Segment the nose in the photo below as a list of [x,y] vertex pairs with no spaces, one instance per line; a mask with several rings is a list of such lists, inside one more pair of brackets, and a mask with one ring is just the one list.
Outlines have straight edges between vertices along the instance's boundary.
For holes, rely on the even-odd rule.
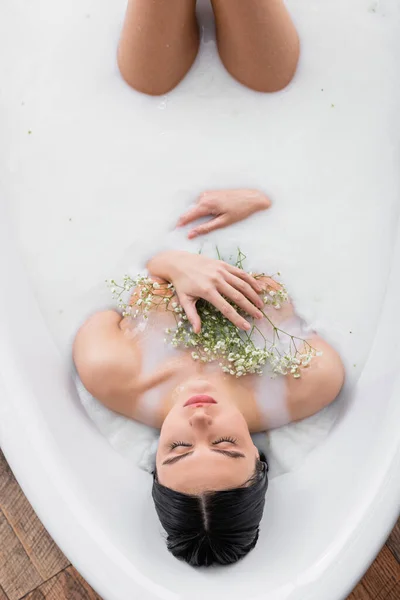
[[189,423],[193,428],[202,429],[209,427],[212,423],[212,419],[210,415],[206,414],[204,410],[197,410],[190,416]]

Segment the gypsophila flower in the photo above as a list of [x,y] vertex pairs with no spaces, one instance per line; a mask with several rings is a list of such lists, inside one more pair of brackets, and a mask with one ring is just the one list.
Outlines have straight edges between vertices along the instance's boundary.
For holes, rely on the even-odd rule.
[[[264,313],[272,328],[273,340],[269,342],[255,325],[249,333],[242,332],[225,317],[210,303],[202,299],[197,300],[196,306],[202,325],[201,332],[196,334],[186,315],[178,302],[172,299],[175,295],[175,289],[172,283],[156,283],[148,275],[138,275],[134,278],[125,275],[121,286],[114,280],[106,281],[124,317],[135,319],[141,317],[147,321],[151,309],[161,304],[175,318],[176,328],[166,328],[164,341],[174,348],[196,348],[191,354],[192,360],[204,363],[216,362],[223,373],[238,377],[242,377],[248,374],[261,375],[267,365],[272,377],[290,375],[297,379],[301,377],[301,370],[308,368],[313,358],[322,354],[311,347],[307,341],[292,335],[275,326],[271,319]],[[280,284],[279,289],[267,289],[263,295],[263,303],[278,311],[289,298],[285,286]],[[289,342],[290,350],[282,354],[275,342],[276,336],[279,340],[285,335]],[[235,266],[242,269],[245,255],[239,250]],[[264,345],[258,347],[254,340],[254,328],[264,340]],[[240,308],[228,300],[237,311],[244,315]],[[302,349],[299,353],[297,346]]]

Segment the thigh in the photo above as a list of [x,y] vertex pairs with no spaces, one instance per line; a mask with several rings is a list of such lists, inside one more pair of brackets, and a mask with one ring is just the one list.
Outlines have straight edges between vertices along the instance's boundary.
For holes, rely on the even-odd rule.
[[127,83],[139,91],[153,95],[159,95],[167,92],[177,85],[190,68],[197,54],[199,42],[198,30],[195,12],[196,0],[129,0],[118,51],[118,62],[121,73]]

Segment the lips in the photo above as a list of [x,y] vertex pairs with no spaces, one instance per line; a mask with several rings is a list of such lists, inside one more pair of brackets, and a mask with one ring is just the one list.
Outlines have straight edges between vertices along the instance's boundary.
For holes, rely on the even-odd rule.
[[184,405],[184,407],[196,405],[211,404],[217,404],[216,400],[210,396],[202,394],[197,394],[199,395],[192,396],[189,400],[188,399]]

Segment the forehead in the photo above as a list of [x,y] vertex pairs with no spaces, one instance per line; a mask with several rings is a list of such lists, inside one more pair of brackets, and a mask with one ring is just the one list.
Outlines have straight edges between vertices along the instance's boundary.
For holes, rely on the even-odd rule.
[[198,494],[207,491],[217,491],[235,488],[245,485],[252,475],[255,467],[255,457],[251,456],[245,458],[233,459],[207,450],[203,452],[196,452],[173,465],[162,465],[161,459],[157,460],[157,468],[158,478],[161,484],[183,493]]

